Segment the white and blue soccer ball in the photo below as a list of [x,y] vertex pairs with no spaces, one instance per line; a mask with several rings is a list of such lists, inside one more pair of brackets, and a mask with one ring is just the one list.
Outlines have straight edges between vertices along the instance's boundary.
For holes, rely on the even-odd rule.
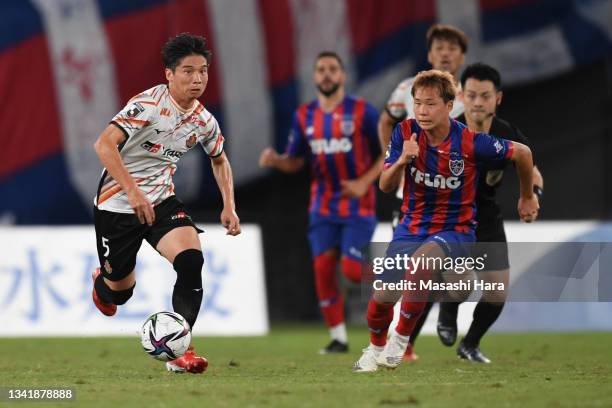
[[169,361],[181,357],[187,350],[191,342],[191,332],[189,324],[180,314],[172,312],[163,311],[151,315],[144,323],[141,330],[141,342],[145,352],[155,359],[163,361]]

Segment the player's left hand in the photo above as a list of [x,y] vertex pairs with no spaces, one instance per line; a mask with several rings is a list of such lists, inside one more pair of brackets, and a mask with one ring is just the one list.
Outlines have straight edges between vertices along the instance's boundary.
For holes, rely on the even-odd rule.
[[341,191],[342,196],[353,198],[359,198],[363,196],[367,193],[369,185],[358,179],[353,180],[344,180],[340,181]]
[[223,226],[227,229],[227,235],[235,236],[241,234],[240,221],[236,213],[233,209],[224,208],[221,214],[221,222]]
[[518,209],[519,215],[521,220],[528,223],[535,221],[537,217],[539,209],[539,204],[537,196],[533,193],[530,198],[526,198],[520,197],[518,203]]

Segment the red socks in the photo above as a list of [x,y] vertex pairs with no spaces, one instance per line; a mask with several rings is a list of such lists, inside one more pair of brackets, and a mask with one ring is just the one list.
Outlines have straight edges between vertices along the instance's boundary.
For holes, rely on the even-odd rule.
[[[404,292],[402,299],[399,320],[396,329],[397,333],[404,336],[411,336],[413,331],[427,303],[429,296],[429,291],[426,289],[409,292]],[[407,273],[406,279],[415,282],[418,288],[419,286],[419,281],[431,279],[431,271],[424,269],[418,269],[415,274],[411,274]]]
[[418,302],[402,300],[401,305],[399,320],[396,328],[396,332],[401,335],[406,336],[410,336],[424,309],[427,302]]
[[359,260],[352,259],[344,255],[341,259],[341,270],[345,277],[354,283],[361,283],[361,274],[362,264]]
[[335,256],[324,253],[314,258],[315,282],[316,290],[322,314],[328,327],[334,327],[344,321],[344,307],[343,298],[339,291],[337,282],[336,273],[337,261]]
[[370,333],[370,342],[377,346],[384,346],[386,343],[388,329],[393,319],[393,304],[389,303],[377,303],[374,299],[370,299],[368,305],[367,318],[368,326]]
[[[335,255],[328,253],[324,253],[314,258],[315,282],[317,295],[322,313],[328,327],[333,327],[344,322],[344,303],[343,298],[338,288],[336,273],[337,263],[337,259]],[[361,262],[345,256],[343,256],[340,261],[342,273],[352,282],[357,283],[361,282]]]

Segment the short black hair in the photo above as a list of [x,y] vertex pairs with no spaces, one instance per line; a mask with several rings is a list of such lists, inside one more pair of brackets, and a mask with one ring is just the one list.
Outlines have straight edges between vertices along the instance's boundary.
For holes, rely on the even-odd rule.
[[201,36],[194,35],[187,33],[180,33],[166,42],[162,48],[162,58],[164,67],[174,71],[184,57],[191,55],[202,55],[206,60],[208,64],[210,64],[212,55],[211,51],[206,48],[206,39]]
[[345,69],[343,61],[337,53],[333,51],[321,51],[317,56],[315,60],[315,65],[321,58],[330,57],[335,58],[338,62],[340,66],[343,70]]
[[461,76],[461,84],[464,88],[467,80],[471,78],[481,81],[491,81],[494,85],[496,90],[501,90],[501,77],[499,72],[493,67],[489,65],[482,63],[475,63],[466,67],[466,68]]
[[448,41],[457,43],[461,49],[463,54],[467,53],[468,45],[468,38],[463,31],[451,25],[441,24],[433,24],[428,30],[426,34],[426,42],[428,51],[431,51],[432,44],[435,39]]

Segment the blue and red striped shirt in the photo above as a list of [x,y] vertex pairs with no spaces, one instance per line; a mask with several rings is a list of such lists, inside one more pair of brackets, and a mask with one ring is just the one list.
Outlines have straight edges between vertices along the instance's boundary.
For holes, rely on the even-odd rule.
[[494,137],[485,133],[476,133],[469,130],[465,125],[452,119],[449,135],[441,144],[432,147],[428,144],[426,135],[414,119],[407,119],[397,125],[394,129],[385,161],[385,168],[391,167],[401,155],[404,140],[408,140],[414,132],[417,136],[417,142],[419,146],[419,156],[406,167],[405,179],[403,189],[403,199],[402,211],[404,215],[400,222],[412,234],[419,236],[428,236],[441,231],[455,231],[465,233],[472,232],[476,226],[475,218],[476,212],[476,194],[478,182],[478,166],[483,163],[511,159],[514,144],[508,140]]
[[347,95],[331,112],[325,112],[321,109],[317,100],[299,107],[295,113],[287,151],[288,155],[294,157],[304,157],[309,160],[312,174],[310,207],[310,214],[340,221],[354,217],[375,217],[375,192],[373,183],[365,195],[359,198],[349,198],[341,194],[341,181],[357,179],[366,172],[381,152],[377,134],[378,111],[364,100]]

